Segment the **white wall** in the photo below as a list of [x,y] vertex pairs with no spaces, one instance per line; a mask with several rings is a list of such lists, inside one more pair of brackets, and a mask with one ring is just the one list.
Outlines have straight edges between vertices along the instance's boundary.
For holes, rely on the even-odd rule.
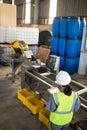
[[78,73],[82,75],[85,75],[86,74],[87,64],[87,53],[81,52],[80,57],[79,68]]
[[79,68],[78,73],[82,75],[86,75],[85,74],[87,75],[86,73],[87,71],[86,72],[87,66],[87,27],[84,27],[83,36],[82,41],[81,52],[80,57]]
[[79,17],[83,16],[87,16],[87,0],[56,0],[58,1],[57,4],[57,16],[77,16],[75,17],[81,16]]

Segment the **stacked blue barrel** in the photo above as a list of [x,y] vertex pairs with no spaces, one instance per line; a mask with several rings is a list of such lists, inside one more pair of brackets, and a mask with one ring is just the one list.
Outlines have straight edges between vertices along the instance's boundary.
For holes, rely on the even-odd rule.
[[78,72],[79,62],[80,55],[81,45],[82,40],[83,28],[85,25],[85,19],[81,19],[80,17],[76,18],[74,17],[70,17],[72,18],[68,18],[67,25],[67,37],[66,50],[66,54],[65,63],[64,70],[68,72],[70,74],[72,74]]
[[64,70],[65,55],[66,40],[66,32],[67,18],[63,17],[65,18],[55,18],[53,22],[52,29],[53,36],[52,41],[52,48],[51,46],[52,50],[51,49],[52,53],[52,54],[60,56],[60,65],[59,70]]
[[64,70],[68,72],[70,74],[72,74],[78,72],[79,61],[81,46],[82,37],[83,31],[83,27],[86,26],[86,20],[81,18],[69,17],[71,18],[62,17],[64,18],[55,18],[53,22],[52,29],[53,36],[52,39],[51,46],[52,44],[51,48],[52,54],[59,56],[60,56],[60,66],[59,70]]

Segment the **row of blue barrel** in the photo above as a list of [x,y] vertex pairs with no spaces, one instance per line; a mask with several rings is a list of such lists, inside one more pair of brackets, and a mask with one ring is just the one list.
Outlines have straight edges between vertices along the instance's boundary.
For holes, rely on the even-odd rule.
[[[60,62],[59,67],[59,71],[62,70],[64,70],[70,74],[73,74],[78,72],[79,62],[79,57],[73,58],[66,57],[64,56],[60,56]],[[57,55],[53,53],[52,53],[52,55]]]
[[60,63],[59,70],[64,70],[68,72],[70,74],[72,74],[78,72],[79,62],[80,52],[81,44],[81,40],[79,39],[80,40],[76,39],[77,40],[70,39],[66,40],[66,38],[61,38],[53,37],[52,40],[52,48],[51,50],[53,55],[54,55],[60,56]]
[[80,56],[81,43],[81,39],[68,39],[64,38],[52,37],[51,46],[52,50],[51,48],[52,53],[57,54],[55,55],[66,56],[70,58],[74,58]]
[[63,17],[65,18],[55,18],[53,22],[52,28],[53,38],[52,36],[51,48],[52,54],[55,55],[60,56],[60,65],[59,70],[64,70],[68,72],[69,74],[73,74],[77,72],[78,72],[79,63],[80,55],[81,46],[83,31],[84,26],[86,26],[86,22],[85,18],[76,18],[70,17],[72,18],[67,18]]
[[55,18],[52,25],[52,30],[53,36],[67,37],[70,38],[81,38],[83,33],[83,27],[86,26],[86,19],[84,18],[79,18],[81,17],[75,18],[74,17],[68,18],[65,17],[61,18]]

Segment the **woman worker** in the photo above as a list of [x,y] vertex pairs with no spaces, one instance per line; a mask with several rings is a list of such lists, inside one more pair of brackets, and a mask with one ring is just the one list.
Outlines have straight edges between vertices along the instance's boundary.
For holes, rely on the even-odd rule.
[[59,89],[53,89],[53,88],[48,91],[52,94],[46,107],[50,112],[49,122],[50,122],[52,130],[68,130],[69,125],[72,120],[73,116],[73,113],[78,111],[80,107],[80,100],[76,92],[72,91],[72,89],[69,85],[71,81],[71,77],[70,76],[67,72],[63,71],[61,71],[57,74],[56,79],[56,83],[61,86],[61,90],[57,92],[58,91],[54,91]]

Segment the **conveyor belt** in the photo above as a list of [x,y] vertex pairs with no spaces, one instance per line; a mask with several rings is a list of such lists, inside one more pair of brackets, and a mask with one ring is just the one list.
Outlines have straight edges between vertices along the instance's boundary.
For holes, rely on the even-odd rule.
[[[42,98],[47,101],[48,101],[48,100],[50,96],[48,92],[48,88],[58,86],[60,91],[61,89],[61,87],[60,87],[54,82],[56,77],[56,75],[52,73],[47,72],[49,73],[48,74],[40,73],[34,68],[32,67],[27,68],[29,69],[25,69],[25,81],[23,80],[25,82],[26,82],[25,86],[29,87],[31,90],[35,92],[35,91],[39,91],[39,94],[40,92]],[[87,95],[86,97],[87,93],[87,86],[81,84],[73,80],[72,80],[71,84],[69,85],[71,85],[73,90],[77,92],[78,92],[79,95],[81,100],[81,106],[85,109],[87,109]]]
[[[25,87],[26,87],[33,91],[34,92],[38,91],[39,93],[40,98],[43,99],[44,99],[44,101],[48,102],[50,95],[48,92],[48,88],[54,86],[58,85],[56,84],[55,83],[55,76],[56,78],[55,74],[47,72],[45,73],[39,73],[36,69],[31,67],[32,66],[27,65],[29,66],[24,65],[23,67],[22,65],[22,79],[21,77],[22,83],[21,82],[22,88]],[[79,96],[81,100],[81,106],[79,111],[75,113],[74,112],[74,117],[72,123],[72,124],[76,124],[74,123],[77,122],[82,119],[87,118],[87,86],[84,85],[80,83],[75,81],[76,80],[72,80],[71,84],[70,84],[72,87],[74,91],[78,92]],[[79,130],[81,127],[81,130],[85,130],[87,129],[83,129],[83,128],[82,124],[81,124],[76,127],[79,127],[75,130]],[[60,86],[59,89],[61,89]],[[83,123],[84,125],[84,122]]]

